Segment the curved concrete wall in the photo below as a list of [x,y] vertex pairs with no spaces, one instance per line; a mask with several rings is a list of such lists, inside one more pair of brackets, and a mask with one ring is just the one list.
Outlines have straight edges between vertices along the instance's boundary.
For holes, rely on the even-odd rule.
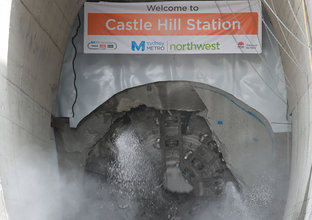
[[[63,56],[73,20],[82,4],[82,0],[60,0],[56,1],[20,0],[5,0],[0,2],[1,22],[6,26],[2,26],[1,37],[0,110],[0,161],[1,183],[3,188],[6,207],[10,219],[61,219],[57,200],[51,201],[49,196],[58,190],[57,180],[58,176],[56,150],[51,145],[50,125],[51,117],[55,110],[56,95]],[[9,34],[9,38],[3,40],[5,33]],[[3,213],[0,218],[5,218]],[[4,209],[0,208],[0,212]]]
[[[58,190],[59,185],[53,184],[58,177],[56,152],[50,141],[50,118],[54,113],[57,88],[60,71],[66,44],[73,20],[84,0],[2,0],[0,4],[1,39],[0,46],[0,158],[0,174],[7,211],[10,215],[10,219],[60,219],[61,215],[57,211],[57,202],[52,202],[45,196],[47,191]],[[293,141],[291,175],[288,201],[285,214],[285,219],[310,219],[311,213],[310,188],[310,177],[312,157],[311,149],[312,145],[310,136],[311,114],[311,83],[312,77],[311,68],[311,59],[308,48],[303,46],[279,24],[273,13],[270,14],[277,37],[287,52],[280,48],[285,73],[288,80],[288,92],[289,114],[292,118]],[[304,14],[303,0],[289,0],[292,6],[297,19],[305,34],[302,34],[291,12],[287,0],[263,0],[264,4],[270,12],[269,5],[302,42],[308,45],[308,38],[306,34]],[[2,194],[0,189],[0,218],[6,219]],[[308,27],[312,22],[312,2],[305,0],[310,23]],[[287,54],[294,56],[303,73],[302,74]],[[40,210],[39,216],[37,206],[45,204]],[[45,170],[46,175],[41,175],[40,170]],[[25,169],[24,163],[31,164]],[[36,218],[32,215],[37,212]],[[287,46],[291,46],[292,50]]]
[[[312,145],[311,138],[312,133],[310,129],[311,125],[311,100],[312,65],[309,48],[305,47],[294,38],[277,20],[271,11],[275,11],[276,13],[284,23],[295,35],[299,40],[308,45],[311,39],[312,10],[311,9],[312,1],[292,0],[290,2],[296,16],[296,19],[293,15],[287,1],[281,0],[262,0],[269,13],[275,30],[276,35],[284,49],[280,48],[281,55],[285,73],[288,81],[288,111],[292,119],[292,143],[291,166],[291,173],[287,204],[284,219],[312,219],[311,213],[310,186],[311,164],[312,160],[311,149]],[[295,61],[299,67],[300,65],[301,70],[295,65]],[[309,14],[304,15],[305,11]],[[289,56],[293,57],[291,60]]]

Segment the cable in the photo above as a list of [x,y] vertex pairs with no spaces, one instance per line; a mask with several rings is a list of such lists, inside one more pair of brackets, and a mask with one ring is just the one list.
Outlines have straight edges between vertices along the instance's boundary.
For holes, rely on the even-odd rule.
[[293,16],[302,34],[302,36],[305,36],[305,33],[299,23],[297,16],[296,16],[292,6],[290,2],[290,0],[288,0],[288,4],[291,10]]
[[[285,79],[288,83],[290,85],[287,85],[287,83],[285,83],[286,87],[292,90],[295,94],[298,100],[298,94],[295,88],[289,80],[286,74],[284,74],[284,77]],[[270,68],[271,70],[271,66],[268,64],[267,60],[258,53],[257,54],[264,63],[265,63],[269,70]],[[250,12],[250,14],[252,10],[250,0],[248,0]],[[270,36],[267,32],[267,35],[271,44],[272,44]],[[246,37],[249,41],[251,43],[250,39],[249,39],[244,30],[243,28],[243,30],[245,33]],[[278,76],[278,78],[281,82],[283,80]],[[269,28],[267,25],[265,30],[268,31],[266,30]],[[272,80],[275,80],[273,76],[272,75]],[[232,9],[231,11],[234,16],[236,16],[233,13]],[[264,19],[262,17],[262,19],[264,23]],[[260,42],[259,39],[258,37],[258,42]],[[291,47],[290,50],[292,51]],[[229,4],[228,7],[230,7]],[[296,62],[298,61],[296,60],[295,60]],[[274,72],[273,70],[272,72]],[[237,21],[237,18],[236,19]]]
[[298,72],[305,74],[306,77],[306,73],[300,66],[292,57],[282,45],[282,44],[277,38],[272,31],[268,26],[264,20],[263,21],[263,22],[265,26],[275,40],[286,54],[297,67],[300,71]]
[[[283,35],[290,50],[293,56],[290,56],[290,54],[286,54],[291,58],[292,58],[295,63],[299,66],[298,61],[295,56],[291,47],[288,42],[288,41],[285,36],[283,30],[281,28],[280,23],[279,25],[281,30],[282,30]],[[293,85],[288,78],[286,74],[284,74],[285,80],[288,82],[289,86],[288,86],[286,82],[286,87],[290,88],[295,94],[296,98],[299,99],[299,97],[297,91]],[[274,34],[269,27],[265,22],[264,19],[262,19],[265,24],[265,29],[269,38],[270,43],[272,43],[271,40],[271,36],[270,38],[269,31],[277,42],[278,44],[279,42],[275,36]],[[285,52],[286,52],[286,49],[283,48]],[[279,45],[282,47],[280,43]],[[266,59],[265,62],[267,62]]]
[[[298,63],[297,57],[295,55],[293,51],[291,46],[290,45],[288,40],[285,35],[283,28],[282,29],[281,24],[279,21],[278,24],[282,34],[287,46],[288,46],[289,50],[292,55],[292,56],[297,63]],[[277,13],[275,7],[274,2],[271,0],[272,7],[275,13]]]
[[[261,79],[275,95],[279,98],[286,104],[287,104],[284,100],[284,98],[282,98],[274,92],[272,88],[269,86],[268,85],[264,79],[263,79],[261,75],[252,64],[250,64],[257,73],[258,75]],[[270,70],[272,69],[270,65],[268,63],[266,59],[260,55],[257,49],[255,47],[256,53],[258,56],[266,65],[269,71]],[[238,21],[238,20],[233,11],[231,7],[228,3],[226,0],[226,2],[227,6],[230,10],[232,14],[233,17]],[[249,42],[250,43],[252,44],[251,40],[249,38],[246,33],[245,29],[243,27],[242,31],[244,32],[245,36]],[[248,0],[248,2],[250,13],[252,12],[252,8],[251,5],[250,0]],[[254,28],[256,28],[256,23],[255,25],[254,17],[252,16]],[[258,35],[257,34],[258,43],[261,44],[260,40]],[[275,80],[273,76],[274,75],[270,75],[273,81],[275,81]],[[277,76],[279,81],[282,81],[282,79],[278,76]],[[233,35],[233,37],[237,44],[237,42],[235,39],[236,39]],[[270,43],[272,44],[270,37],[269,39]],[[287,76],[285,75],[286,80],[287,80]],[[288,87],[288,86],[285,82],[286,87]],[[242,48],[241,51],[243,54]],[[268,38],[269,36],[267,32]],[[295,93],[297,93],[296,90]],[[273,70],[272,72],[274,72]]]
[[[298,93],[296,89],[292,83],[290,81],[287,75],[284,73],[283,75],[286,82],[285,84],[287,88],[289,88],[295,95],[297,99],[299,98]],[[268,37],[271,47],[274,48],[272,40],[270,35],[267,29],[268,28],[264,28],[264,29],[266,32],[266,34]],[[280,55],[277,55],[274,49],[274,53],[277,60],[278,59],[280,63],[282,63]],[[282,78],[279,75],[277,76],[279,80],[283,82]],[[264,58],[263,58],[266,63],[267,63],[267,60]],[[268,63],[267,65],[269,65]]]
[[78,21],[78,25],[76,29],[76,32],[72,38],[72,44],[74,48],[74,56],[72,62],[72,66],[74,77],[74,84],[75,96],[74,101],[72,105],[72,117],[74,117],[75,116],[74,107],[77,101],[78,96],[78,92],[76,84],[77,75],[76,74],[75,66],[75,62],[77,55],[77,49],[74,41],[78,34],[81,24],[80,18],[79,14],[77,15]]
[[297,37],[283,22],[279,17],[273,10],[267,2],[266,0],[261,0],[265,3],[272,13],[277,19],[291,35],[301,44],[305,47],[307,48],[308,46]]
[[[288,104],[287,103],[284,99],[284,98],[279,95],[281,94],[279,94],[266,82],[258,71],[252,63],[249,63],[253,69],[257,74],[259,77],[272,92],[275,96],[281,100],[284,104]],[[220,8],[216,1],[214,1],[216,6],[218,9],[220,15],[223,20],[223,18],[222,13]],[[229,8],[231,12],[233,17],[237,20],[238,20],[234,13],[233,12],[230,6],[229,7],[227,0],[226,3]],[[231,35],[234,41],[238,44],[238,42],[234,35],[233,34]],[[243,32],[245,32],[245,35],[249,42],[252,43],[246,34],[245,30],[243,28]],[[245,54],[243,50],[240,48],[241,53],[244,54]],[[259,55],[257,48],[255,48],[257,54]],[[260,40],[258,37],[258,39],[260,45]]]

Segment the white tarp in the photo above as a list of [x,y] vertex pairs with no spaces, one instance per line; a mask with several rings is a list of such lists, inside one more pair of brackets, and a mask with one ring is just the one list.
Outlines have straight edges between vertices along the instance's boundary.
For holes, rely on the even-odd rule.
[[[126,89],[150,83],[162,81],[189,81],[203,83],[224,90],[258,111],[271,123],[274,132],[281,132],[289,130],[286,119],[287,111],[287,95],[283,69],[277,44],[267,30],[263,27],[263,50],[261,54],[197,54],[189,55],[177,54],[155,55],[95,54],[83,54],[83,26],[80,27],[78,37],[74,40],[78,51],[75,63],[78,93],[77,102],[74,108],[76,117],[72,117],[72,106],[75,98],[74,77],[72,65],[74,50],[70,40],[66,50],[61,75],[58,98],[57,116],[70,118],[70,127],[76,127],[80,121],[95,109],[114,95]],[[78,24],[76,19],[73,29],[72,37]],[[264,18],[269,24],[268,15],[264,14]],[[79,13],[83,20],[83,10]]]
[[117,3],[107,2],[91,3],[89,2],[85,3],[84,36],[84,53],[90,53],[121,54],[208,54],[231,53],[261,53],[262,37],[262,23],[261,2],[257,0],[250,0],[248,1],[186,1],[164,2]]

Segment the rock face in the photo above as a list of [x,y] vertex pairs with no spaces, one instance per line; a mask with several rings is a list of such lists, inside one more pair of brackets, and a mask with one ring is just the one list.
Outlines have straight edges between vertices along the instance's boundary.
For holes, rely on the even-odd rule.
[[217,143],[214,139],[210,128],[205,120],[194,112],[178,111],[161,111],[141,106],[122,115],[113,122],[108,131],[97,141],[88,154],[85,168],[87,175],[95,176],[112,188],[110,196],[113,206],[126,219],[190,219],[194,212],[198,212],[205,202],[215,201],[224,197],[227,182],[231,182],[233,187],[238,188],[237,182],[227,167]]

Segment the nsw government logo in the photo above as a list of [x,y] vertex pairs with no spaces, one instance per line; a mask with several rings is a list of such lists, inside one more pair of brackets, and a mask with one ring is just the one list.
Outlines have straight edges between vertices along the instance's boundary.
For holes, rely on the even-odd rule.
[[238,41],[238,48],[243,49],[245,45],[244,42],[240,41],[239,43]]
[[94,41],[90,41],[87,46],[89,49],[98,50],[115,50],[117,48],[117,44],[114,42],[104,42]]
[[164,51],[165,49],[165,42],[159,41],[142,41],[138,42],[134,41],[131,41],[131,50],[134,51]]

